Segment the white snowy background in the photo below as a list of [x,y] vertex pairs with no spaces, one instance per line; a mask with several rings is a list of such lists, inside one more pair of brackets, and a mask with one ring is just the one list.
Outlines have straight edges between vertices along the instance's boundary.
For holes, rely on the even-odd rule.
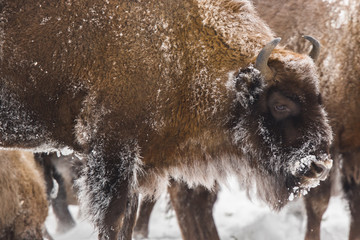
[[[274,212],[260,202],[254,200],[250,201],[245,192],[240,190],[238,185],[235,180],[231,180],[227,188],[223,185],[214,209],[214,216],[220,237],[223,240],[303,240],[306,226],[306,217],[302,199],[292,202],[279,212]],[[328,240],[344,240],[348,238],[349,226],[349,212],[346,202],[341,195],[339,195],[331,198],[329,206],[323,217],[321,232],[321,239]],[[150,227],[149,240],[155,239],[168,240],[180,240],[181,236],[174,211],[166,212],[168,199],[164,193],[155,206],[150,219]],[[46,224],[48,230],[55,240],[97,240],[97,233],[89,222],[78,215],[79,208],[76,206],[70,206],[70,210],[77,222],[77,226],[65,234],[57,234],[55,217],[50,209]]]

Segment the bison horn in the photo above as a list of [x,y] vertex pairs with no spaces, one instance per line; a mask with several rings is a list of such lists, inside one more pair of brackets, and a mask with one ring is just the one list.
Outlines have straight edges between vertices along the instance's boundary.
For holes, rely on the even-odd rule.
[[276,38],[269,43],[261,50],[256,59],[255,64],[255,68],[257,68],[259,70],[266,80],[268,80],[272,78],[273,76],[273,74],[271,70],[268,66],[268,60],[270,55],[273,50],[277,45],[280,42],[281,38]]
[[303,37],[307,40],[311,42],[313,47],[312,48],[311,53],[310,51],[309,55],[314,61],[316,61],[319,55],[320,51],[320,45],[319,41],[314,38],[310,36],[304,35]]

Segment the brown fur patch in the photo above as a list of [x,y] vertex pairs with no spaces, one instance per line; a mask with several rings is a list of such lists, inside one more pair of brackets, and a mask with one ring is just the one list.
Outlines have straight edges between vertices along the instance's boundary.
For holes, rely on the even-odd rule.
[[0,229],[6,232],[0,232],[0,237],[8,239],[12,237],[15,239],[42,239],[42,231],[47,214],[48,208],[45,192],[45,185],[43,180],[42,173],[36,166],[32,153],[28,152],[14,151],[0,151],[0,186],[1,190],[0,199],[2,206],[0,209]]

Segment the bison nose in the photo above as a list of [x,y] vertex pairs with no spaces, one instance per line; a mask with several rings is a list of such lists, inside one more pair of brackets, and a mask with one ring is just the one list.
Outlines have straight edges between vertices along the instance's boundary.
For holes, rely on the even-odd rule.
[[322,181],[324,181],[327,177],[331,169],[332,165],[332,161],[331,159],[328,159],[320,161],[315,161],[312,163],[312,167],[316,174],[316,178]]

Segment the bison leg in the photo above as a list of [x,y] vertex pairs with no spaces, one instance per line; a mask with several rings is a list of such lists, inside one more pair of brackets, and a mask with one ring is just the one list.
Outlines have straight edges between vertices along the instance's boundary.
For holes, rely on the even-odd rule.
[[61,174],[57,171],[55,167],[54,168],[53,173],[53,177],[57,182],[59,187],[58,190],[57,196],[51,200],[52,205],[53,209],[55,215],[58,220],[58,224],[57,231],[63,233],[68,231],[76,225],[76,224],[68,208],[67,197],[66,189],[65,185],[64,180]]
[[138,237],[136,238],[146,238],[148,237],[149,229],[149,222],[151,213],[156,203],[156,200],[152,200],[146,199],[141,202],[139,214],[136,223],[134,230],[134,235]]
[[311,189],[308,195],[305,196],[305,203],[307,215],[307,228],[305,238],[305,240],[320,240],[320,235],[321,223],[322,217],[327,208],[331,194],[331,182],[329,178],[323,182],[316,188]]
[[[110,147],[110,154],[100,146],[107,146],[104,143],[94,147],[87,157],[86,165],[81,174],[81,176],[77,181],[80,191],[79,195],[81,204],[96,226],[99,232],[99,240],[106,240],[131,239],[129,236],[118,236],[121,234],[128,234],[129,231],[122,231],[122,226],[127,227],[124,221],[129,220],[133,222],[132,212],[137,210],[137,195],[135,195],[136,179],[136,172],[139,162],[138,152],[129,145],[122,147]],[[113,153],[114,149],[119,150]],[[128,211],[128,207],[133,209]]]
[[[54,213],[58,221],[57,231],[63,233],[69,230],[75,226],[75,222],[68,209],[66,190],[65,184],[62,175],[58,172],[56,168],[52,162],[52,158],[56,157],[56,153],[35,153],[34,156],[35,160],[43,167],[44,177],[46,184],[47,193],[47,197],[53,208]],[[53,179],[55,179],[58,184],[58,191],[55,198],[51,196],[54,188]]]
[[127,201],[126,213],[125,214],[124,220],[119,238],[119,240],[123,240],[132,239],[132,235],[136,219],[138,207],[138,203],[139,199],[138,198],[138,194],[133,194]]
[[343,154],[343,169],[342,167],[343,175],[343,187],[345,195],[349,205],[351,216],[350,231],[349,236],[349,240],[360,240],[360,227],[359,229],[360,221],[360,151],[356,152]]
[[42,167],[44,175],[44,181],[45,179],[47,197],[50,203],[51,199],[51,191],[52,191],[54,186],[53,181],[53,165],[51,161],[48,153],[34,153],[34,158],[37,163]]
[[[117,240],[124,220],[125,216],[127,197],[125,194],[121,194],[119,197],[115,197],[111,200],[109,204],[105,210],[104,217],[103,221],[97,223],[99,231],[99,240]],[[119,188],[124,193],[128,193],[128,188],[125,183],[123,186]]]
[[200,240],[219,240],[219,238],[212,214],[213,206],[217,198],[217,192],[212,192],[201,186],[199,186],[193,189],[189,189],[185,183],[172,181],[168,190],[170,194],[171,201],[176,213],[178,221],[182,234],[183,240],[191,240],[195,239]]

